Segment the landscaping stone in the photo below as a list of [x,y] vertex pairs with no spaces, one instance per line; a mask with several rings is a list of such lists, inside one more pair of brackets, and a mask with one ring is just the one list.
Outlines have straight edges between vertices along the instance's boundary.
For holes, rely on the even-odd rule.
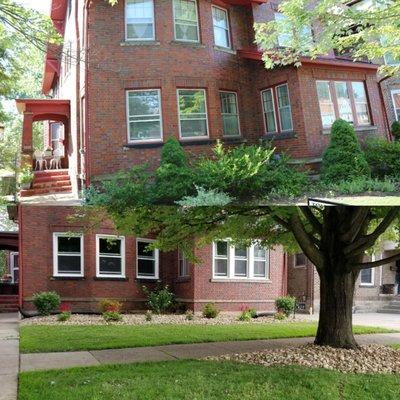
[[379,345],[362,345],[359,349],[355,350],[338,349],[326,346],[317,346],[312,344],[308,344],[297,347],[289,347],[273,350],[270,349],[248,353],[232,354],[214,357],[208,357],[207,360],[227,360],[267,366],[278,366],[297,365],[316,368],[323,368],[331,370],[336,370],[345,373],[379,373],[400,374],[400,350],[396,350],[390,347]]

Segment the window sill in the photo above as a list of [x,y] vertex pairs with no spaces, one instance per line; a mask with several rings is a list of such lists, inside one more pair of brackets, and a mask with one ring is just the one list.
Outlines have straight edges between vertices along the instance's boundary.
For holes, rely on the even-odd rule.
[[[362,126],[354,127],[356,133],[365,134],[376,133],[379,127],[372,125],[369,126]],[[323,128],[322,133],[322,134],[327,135],[329,135],[331,132],[331,127],[329,128]]]
[[362,288],[368,288],[372,289],[377,287],[373,284],[360,284],[359,287]]
[[175,281],[175,283],[186,283],[191,281],[191,277],[189,276],[181,276],[183,277],[178,277]]
[[246,278],[240,279],[218,278],[213,278],[209,280],[212,283],[251,283],[268,284],[272,283],[272,281],[268,279],[244,279]]
[[49,278],[51,279],[49,280],[54,281],[73,281],[71,280],[78,281],[82,281],[86,279],[84,276],[53,276]]
[[214,50],[221,52],[222,52],[230,54],[235,55],[237,54],[236,50],[215,45],[214,46]]
[[242,138],[244,137],[238,136],[234,136],[230,137],[228,136],[224,136],[221,140],[222,142],[227,143],[247,143],[247,139]]
[[133,40],[127,40],[122,42],[119,44],[123,47],[136,46],[159,46],[160,44],[160,42],[155,40],[147,40],[149,41],[143,40],[137,40],[139,41]]
[[181,138],[179,141],[182,146],[201,145],[209,145],[215,143],[216,143],[216,140],[215,139],[203,138],[191,138],[185,139]]
[[197,42],[191,42],[185,41],[173,40],[169,43],[176,45],[181,45],[186,47],[201,48],[205,48],[208,47],[204,44]]
[[262,140],[283,140],[288,139],[297,138],[297,134],[293,131],[289,131],[291,132],[272,133],[267,133],[263,135]]
[[147,142],[129,143],[128,143],[123,146],[124,149],[137,148],[156,148],[161,147],[165,144],[164,143],[163,141],[151,141]]
[[98,281],[129,281],[129,279],[125,277],[104,277],[96,276],[98,277],[94,277],[93,280]]
[[141,283],[139,282],[146,283],[156,283],[160,281],[160,279],[159,278],[151,277],[148,278],[144,277],[137,277],[135,280],[135,281]]

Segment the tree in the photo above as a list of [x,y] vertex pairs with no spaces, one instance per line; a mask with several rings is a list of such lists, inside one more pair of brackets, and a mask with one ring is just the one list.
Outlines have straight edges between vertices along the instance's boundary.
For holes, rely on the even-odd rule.
[[[279,6],[280,18],[264,23],[255,24],[256,40],[264,52],[263,59],[267,68],[293,64],[300,67],[303,56],[314,58],[323,55],[327,55],[334,49],[340,53],[345,54],[350,51],[355,60],[367,59],[372,61],[385,58],[390,61],[400,60],[400,2],[396,0],[376,0],[356,2],[349,6],[349,0],[326,0],[322,1],[306,0],[284,0]],[[400,66],[393,61],[392,65],[382,65],[379,70],[386,74],[399,74]]]

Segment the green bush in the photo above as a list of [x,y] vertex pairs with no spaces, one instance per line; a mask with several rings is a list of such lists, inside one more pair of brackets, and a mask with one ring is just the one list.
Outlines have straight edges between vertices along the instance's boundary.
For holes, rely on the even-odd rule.
[[64,322],[70,319],[71,317],[71,312],[62,312],[58,314],[57,315],[57,320],[61,322]]
[[156,314],[161,314],[166,312],[172,308],[174,304],[174,300],[175,296],[170,290],[168,285],[163,287],[159,283],[156,288],[153,290],[148,289],[146,286],[143,286],[143,291],[147,298],[147,304],[152,311]]
[[274,319],[277,320],[281,320],[279,321],[286,319],[287,316],[286,315],[284,312],[278,312],[274,314]]
[[248,311],[250,314],[252,318],[257,318],[257,310],[254,308],[250,308]]
[[219,314],[220,311],[217,308],[214,303],[209,303],[205,305],[202,312],[203,317],[210,319],[212,319],[216,318]]
[[149,310],[147,310],[145,314],[145,320],[148,322],[152,321],[153,317],[153,315],[151,311]]
[[111,311],[107,311],[102,314],[104,319],[108,322],[118,322],[122,320],[122,316],[119,312]]
[[278,312],[282,312],[287,316],[288,316],[294,312],[297,304],[297,301],[295,297],[289,296],[284,296],[286,297],[281,297],[276,299],[275,301],[275,305]]
[[194,312],[191,310],[187,310],[189,311],[186,311],[185,315],[185,319],[189,321],[192,321],[194,318]]
[[45,316],[50,315],[52,311],[53,311],[59,307],[61,302],[60,296],[55,292],[42,292],[34,294],[33,299],[33,303],[37,310],[40,315]]
[[338,183],[344,181],[349,181],[361,177],[370,177],[371,171],[354,130],[354,127],[349,123],[343,120],[339,119],[332,126],[330,142],[323,155],[321,173],[321,181],[327,184]]
[[248,310],[244,310],[246,311],[242,311],[238,318],[239,321],[251,321],[253,317],[252,316],[251,312]]
[[371,168],[373,177],[381,178],[386,177],[392,177],[399,180],[400,174],[400,141],[390,142],[384,139],[370,139],[365,141],[364,146],[364,150],[367,161]]
[[400,123],[399,121],[395,121],[391,126],[391,132],[395,140],[398,141],[400,140]]
[[351,181],[346,181],[331,185],[325,189],[333,192],[339,194],[349,194],[347,195],[369,192],[389,192],[391,193],[397,191],[396,183],[392,180],[388,178],[385,178],[382,180],[363,177],[355,179]]

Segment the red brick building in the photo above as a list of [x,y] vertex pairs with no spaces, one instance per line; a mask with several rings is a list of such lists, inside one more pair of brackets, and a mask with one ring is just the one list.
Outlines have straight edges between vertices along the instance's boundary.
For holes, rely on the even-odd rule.
[[[286,257],[281,248],[269,251],[258,248],[235,249],[225,243],[197,249],[204,262],[199,266],[190,266],[176,254],[143,253],[144,239],[118,238],[110,242],[107,237],[116,233],[107,223],[97,234],[65,238],[68,231],[78,231],[82,227],[70,226],[67,217],[79,203],[80,190],[117,172],[146,162],[153,166],[158,164],[162,145],[169,136],[175,136],[193,157],[209,152],[218,139],[230,145],[272,140],[278,151],[285,151],[294,158],[310,164],[318,163],[329,140],[329,126],[339,117],[353,122],[361,141],[367,136],[388,136],[388,127],[374,64],[341,59],[332,54],[317,60],[304,59],[302,68],[288,67],[269,71],[264,68],[260,52],[254,45],[253,24],[279,17],[276,3],[264,0],[121,0],[113,7],[103,0],[53,0],[51,14],[54,24],[64,39],[62,49],[49,45],[45,61],[43,88],[47,100],[17,100],[17,107],[24,116],[22,148],[24,162],[37,168],[60,161],[62,170],[36,172],[32,190],[23,191],[19,214],[20,233],[20,304],[23,309],[30,310],[32,295],[39,290],[56,290],[78,310],[93,311],[99,298],[110,297],[124,300],[128,309],[140,308],[143,304],[142,284],[159,278],[170,284],[181,301],[196,309],[211,301],[228,310],[238,309],[244,304],[262,310],[272,310],[274,298],[286,293]],[[45,140],[50,151],[42,157],[32,144],[32,124],[38,121],[50,121]],[[59,193],[49,199],[48,193]]]

